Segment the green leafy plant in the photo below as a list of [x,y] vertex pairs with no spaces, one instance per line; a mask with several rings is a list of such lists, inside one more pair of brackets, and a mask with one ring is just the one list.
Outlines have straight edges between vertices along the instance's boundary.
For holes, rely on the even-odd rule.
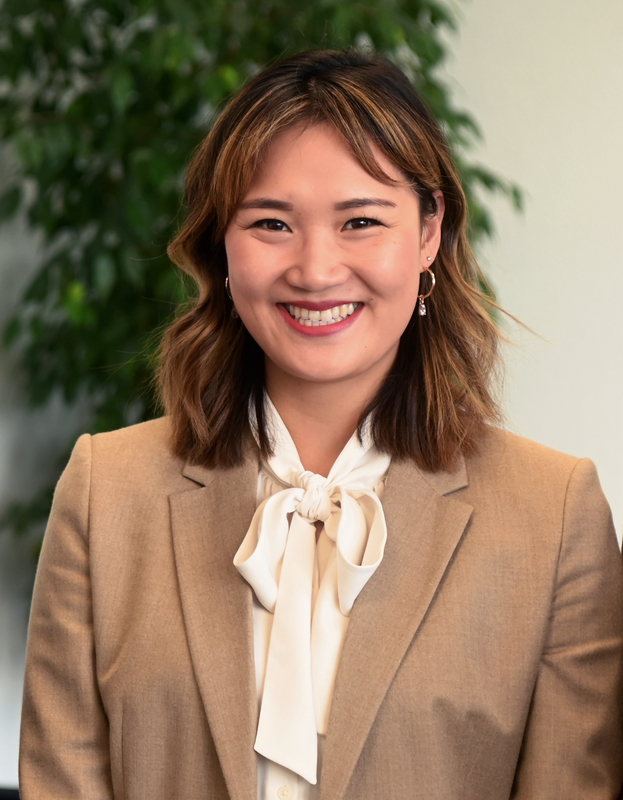
[[[455,108],[437,72],[447,53],[440,33],[456,27],[456,15],[440,0],[314,0],[306,4],[287,0],[0,0],[0,142],[8,145],[17,165],[15,177],[0,193],[0,222],[24,212],[32,226],[41,229],[45,243],[38,268],[4,334],[4,344],[20,352],[30,406],[42,406],[59,390],[68,404],[87,396],[93,433],[135,423],[159,412],[151,387],[153,354],[158,332],[185,298],[187,288],[166,257],[166,243],[177,229],[184,165],[225,101],[258,68],[284,55],[317,46],[370,46],[394,59],[406,71],[448,133],[458,161],[470,203],[473,239],[492,233],[491,218],[479,199],[480,189],[503,192],[518,207],[522,198],[517,188],[464,155],[480,134],[473,117]],[[24,531],[47,514],[51,495],[49,487],[30,504],[13,506],[4,517],[4,525]]]

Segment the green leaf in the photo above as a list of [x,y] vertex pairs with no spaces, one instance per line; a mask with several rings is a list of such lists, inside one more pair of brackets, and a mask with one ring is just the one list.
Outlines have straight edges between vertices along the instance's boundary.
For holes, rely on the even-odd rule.
[[119,115],[125,112],[128,107],[138,96],[136,89],[135,82],[131,72],[127,68],[119,67],[113,71],[111,82],[111,92],[113,107]]
[[6,325],[3,332],[3,344],[7,347],[9,347],[17,341],[22,330],[22,324],[19,317],[12,317]]
[[68,284],[63,302],[63,306],[70,321],[79,326],[84,322],[85,316],[85,306],[86,290],[83,284],[77,280],[73,280]]
[[0,196],[0,221],[7,220],[13,217],[20,207],[22,199],[22,187],[19,185],[15,185],[11,187]]
[[241,83],[241,77],[236,69],[232,65],[226,64],[219,68],[218,72],[218,76],[225,91],[228,92],[232,92],[236,90]]
[[[36,175],[41,174],[40,171],[44,164],[44,139],[33,130],[24,128],[24,129],[15,133],[12,138],[13,149],[23,168],[25,174],[31,173]],[[7,124],[6,127],[10,130],[11,125]]]
[[94,284],[96,289],[100,296],[104,298],[108,297],[114,285],[116,276],[115,262],[111,255],[107,252],[102,252],[95,258],[94,265]]

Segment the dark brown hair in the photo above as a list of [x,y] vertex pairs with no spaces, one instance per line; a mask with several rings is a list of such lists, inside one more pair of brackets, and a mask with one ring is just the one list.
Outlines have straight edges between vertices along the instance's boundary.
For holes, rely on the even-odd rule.
[[489,386],[497,361],[498,332],[483,304],[487,302],[479,290],[480,273],[466,237],[466,201],[444,134],[404,74],[387,59],[355,51],[316,50],[292,56],[260,72],[233,98],[193,157],[186,176],[187,220],[169,248],[170,258],[194,279],[199,289],[195,302],[171,326],[163,339],[159,380],[164,406],[172,421],[176,452],[191,461],[213,467],[227,467],[240,463],[249,431],[248,406],[253,401],[258,416],[261,452],[267,456],[272,449],[264,425],[264,354],[238,319],[231,317],[232,306],[225,289],[227,270],[224,234],[253,177],[257,165],[276,135],[295,125],[329,123],[343,136],[364,169],[381,182],[393,183],[373,157],[372,143],[399,169],[419,197],[422,218],[437,213],[434,191],[442,190],[445,202],[440,248],[434,263],[437,287],[427,301],[428,315],[420,318],[416,309],[401,339],[394,366],[361,418],[370,414],[375,445],[397,458],[408,458],[429,471],[452,467],[459,452],[473,452],[486,424],[498,420],[498,411]]

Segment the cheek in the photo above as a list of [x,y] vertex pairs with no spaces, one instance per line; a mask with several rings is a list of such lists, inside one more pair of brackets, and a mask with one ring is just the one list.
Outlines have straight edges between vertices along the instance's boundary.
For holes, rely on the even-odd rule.
[[233,283],[236,275],[244,269],[244,265],[248,262],[248,256],[244,241],[235,235],[227,233],[224,240],[228,269],[230,275],[230,279]]
[[416,307],[420,284],[419,243],[416,237],[406,237],[393,248],[384,269],[378,271],[378,286],[379,296],[384,299],[386,331],[389,337],[400,338],[410,321]]
[[270,333],[274,322],[266,312],[266,302],[270,302],[271,287],[273,282],[270,262],[267,258],[266,251],[258,242],[246,237],[238,237],[234,234],[225,238],[225,246],[231,289],[237,311],[243,325],[260,346],[264,349],[270,341]]
[[232,292],[236,299],[237,305],[241,306],[247,298],[255,298],[262,288],[262,277],[265,273],[260,256],[253,242],[233,235],[225,238],[225,247],[227,259],[228,270]]
[[409,236],[394,242],[392,248],[386,248],[375,263],[370,264],[370,271],[380,295],[400,305],[407,305],[411,302],[414,304],[418,294],[420,279],[420,254],[419,243],[416,237]]

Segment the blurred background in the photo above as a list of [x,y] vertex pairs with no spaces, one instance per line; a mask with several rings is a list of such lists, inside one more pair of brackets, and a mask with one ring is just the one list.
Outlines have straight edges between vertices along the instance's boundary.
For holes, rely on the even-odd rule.
[[158,412],[148,385],[157,330],[167,322],[186,290],[165,258],[165,247],[178,222],[183,165],[230,93],[263,64],[286,53],[314,46],[374,46],[399,61],[444,123],[459,161],[471,204],[473,233],[480,260],[501,304],[542,337],[501,321],[509,338],[504,404],[509,429],[561,450],[595,460],[620,534],[623,524],[623,415],[619,411],[622,389],[623,217],[623,4],[618,0],[521,0],[396,0],[386,3],[315,0],[303,10],[284,0],[0,0],[0,327],[5,332],[0,367],[0,787],[17,787],[17,743],[28,602],[38,545],[53,486],[77,434],[127,425]]

